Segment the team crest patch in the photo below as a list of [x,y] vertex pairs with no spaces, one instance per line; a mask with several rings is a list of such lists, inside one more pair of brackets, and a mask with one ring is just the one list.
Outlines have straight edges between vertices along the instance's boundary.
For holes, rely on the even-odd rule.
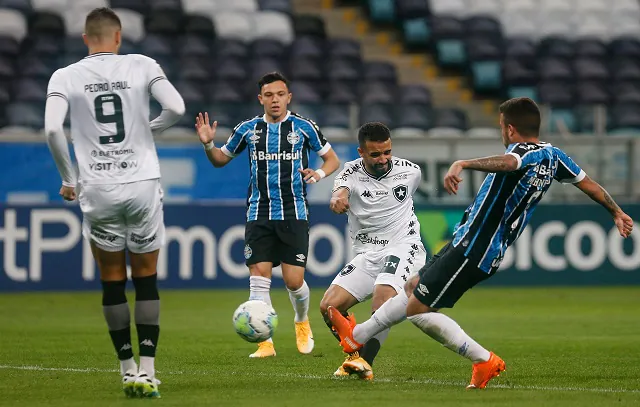
[[345,276],[351,273],[355,268],[356,267],[351,264],[347,264],[340,272],[339,275],[341,276]]
[[300,140],[300,136],[295,132],[290,132],[287,136],[287,141],[291,144],[293,145],[298,143]]
[[244,249],[244,258],[248,260],[252,255],[252,250],[249,245],[246,245]]
[[400,202],[402,202],[407,198],[408,192],[408,188],[406,185],[402,184],[398,185],[393,188],[393,194],[396,199]]

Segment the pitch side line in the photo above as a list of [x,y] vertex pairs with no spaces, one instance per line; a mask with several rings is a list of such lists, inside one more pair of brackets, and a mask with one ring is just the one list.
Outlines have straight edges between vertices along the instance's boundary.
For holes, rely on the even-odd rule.
[[[495,383],[488,386],[492,388],[522,390],[569,392],[614,393],[619,393],[636,394],[640,393],[640,389],[589,388],[579,387],[566,387],[552,386],[508,385]],[[0,365],[1,370],[55,371],[78,373],[116,373],[120,371],[116,369],[86,368],[60,367],[46,367],[35,365]],[[401,384],[407,383],[422,384],[426,384],[456,387],[464,387],[467,383],[462,382],[444,381],[431,379],[405,380],[378,378],[374,382]],[[291,378],[296,379],[329,380],[335,380],[333,377],[316,375],[292,374],[263,373],[255,372],[250,373],[238,372],[233,372],[232,375],[242,375]],[[158,371],[159,375],[210,375],[215,372],[209,371],[204,371],[192,370],[190,371],[166,371],[162,372]]]

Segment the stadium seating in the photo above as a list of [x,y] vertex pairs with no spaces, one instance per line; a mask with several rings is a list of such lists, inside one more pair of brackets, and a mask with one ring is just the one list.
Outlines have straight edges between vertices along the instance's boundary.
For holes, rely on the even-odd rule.
[[[267,72],[277,70],[292,78],[293,109],[312,118],[335,137],[353,138],[348,129],[365,121],[378,120],[408,133],[438,128],[466,129],[467,121],[462,112],[441,116],[432,108],[430,92],[422,85],[399,86],[396,67],[388,63],[363,60],[360,45],[357,41],[343,38],[327,38],[324,21],[315,15],[294,15],[290,0],[0,0],[0,125],[42,129],[47,81],[56,69],[77,61],[87,54],[81,37],[85,14],[94,7],[111,6],[123,21],[123,42],[120,53],[142,53],[157,60],[187,102],[187,114],[177,125],[190,130],[193,126],[193,118],[197,112],[207,110],[222,126],[231,127],[241,120],[261,112],[257,100],[256,78]],[[158,114],[160,107],[152,101],[151,115]],[[628,52],[629,45],[621,44],[620,48]]]
[[[640,2],[636,0],[366,0],[364,9],[373,24],[394,24],[400,30],[406,50],[431,53],[440,68],[464,76],[477,95],[499,99],[517,96],[528,96],[548,106],[554,112],[549,115],[551,125],[561,118],[570,131],[592,131],[594,128],[580,127],[586,110],[595,105],[608,105],[611,111],[608,128],[640,131],[633,117],[618,106],[631,104],[629,111],[637,110],[639,106],[638,94],[640,79]],[[343,3],[358,4],[348,0]]]

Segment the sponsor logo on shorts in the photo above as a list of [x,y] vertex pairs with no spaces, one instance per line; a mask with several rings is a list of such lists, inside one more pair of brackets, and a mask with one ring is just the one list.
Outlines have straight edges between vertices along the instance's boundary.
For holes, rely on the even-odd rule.
[[426,296],[428,293],[429,295],[429,290],[427,288],[424,284],[419,284],[417,288],[417,290],[421,295]]
[[339,275],[341,276],[345,276],[351,273],[355,268],[355,266],[351,264],[347,264],[340,272]]
[[137,244],[147,244],[152,242],[156,240],[157,236],[156,234],[148,238],[138,235],[134,233],[131,233],[130,237],[130,241]]
[[304,254],[301,253],[296,255],[296,258],[298,262],[304,262],[306,257]]
[[91,235],[98,239],[103,240],[110,242],[114,242],[117,238],[117,236],[112,234],[103,232],[93,229],[90,230]]
[[114,171],[125,170],[131,168],[136,168],[138,165],[137,161],[123,161],[119,162],[99,163],[89,163],[89,169],[94,172],[107,171]]
[[244,252],[244,258],[248,260],[252,255],[252,250],[250,246],[249,245],[245,245]]
[[385,239],[380,239],[376,236],[372,237],[365,233],[361,233],[356,235],[355,240],[360,242],[364,244],[369,244],[386,246],[389,242],[389,240]]

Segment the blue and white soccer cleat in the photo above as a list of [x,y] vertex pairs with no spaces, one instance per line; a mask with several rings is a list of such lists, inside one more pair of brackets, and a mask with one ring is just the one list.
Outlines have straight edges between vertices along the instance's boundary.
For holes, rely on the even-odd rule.
[[135,382],[135,391],[137,396],[143,398],[161,398],[160,394],[158,390],[158,385],[162,383],[158,379],[150,377],[144,370],[140,370],[137,375]]

